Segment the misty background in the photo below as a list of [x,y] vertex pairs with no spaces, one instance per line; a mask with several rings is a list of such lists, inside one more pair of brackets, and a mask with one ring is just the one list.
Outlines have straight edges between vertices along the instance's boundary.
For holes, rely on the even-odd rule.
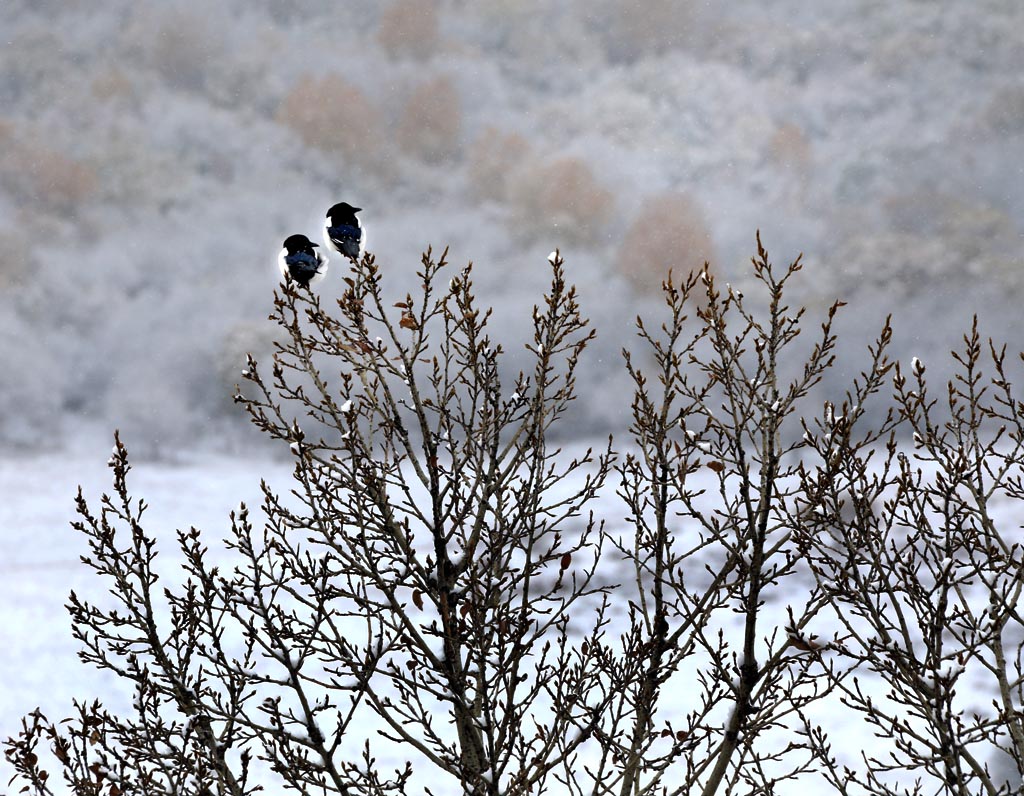
[[[449,246],[453,266],[473,260],[479,300],[497,304],[495,331],[515,369],[531,308],[547,283],[547,253],[560,247],[599,335],[582,372],[573,431],[621,430],[627,425],[628,387],[618,351],[630,341],[637,311],[652,317],[666,269],[686,272],[709,260],[716,275],[740,287],[749,284],[755,229],[779,266],[803,252],[806,266],[790,298],[819,315],[836,297],[847,301],[836,389],[868,363],[863,349],[889,311],[897,314],[894,353],[921,357],[935,373],[977,312],[984,332],[1019,350],[1024,259],[1024,5],[1017,0],[771,2],[432,0],[153,2],[65,0],[4,0],[0,13],[0,446],[54,450],[86,428],[120,428],[133,453],[160,456],[181,446],[232,449],[259,441],[230,399],[247,351],[267,361],[276,331],[266,319],[278,279],[275,258],[284,236],[300,231],[318,240],[324,212],[337,200],[361,206],[369,244],[395,293],[415,292],[421,250]],[[346,262],[335,256],[321,294],[340,295]]]

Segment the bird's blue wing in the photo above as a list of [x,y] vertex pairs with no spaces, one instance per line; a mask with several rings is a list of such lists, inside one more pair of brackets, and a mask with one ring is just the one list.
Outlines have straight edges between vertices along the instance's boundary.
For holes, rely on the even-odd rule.
[[319,266],[319,261],[314,255],[304,252],[297,252],[292,254],[287,255],[284,260],[294,278],[301,280],[308,280],[318,272]]
[[358,243],[361,239],[362,235],[362,231],[360,227],[349,225],[335,225],[327,228],[327,233],[332,240]]

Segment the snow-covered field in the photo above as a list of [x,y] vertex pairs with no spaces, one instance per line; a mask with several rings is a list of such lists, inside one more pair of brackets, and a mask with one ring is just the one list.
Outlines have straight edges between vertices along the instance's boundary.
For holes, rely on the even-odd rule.
[[[110,443],[99,440],[77,445],[69,452],[38,455],[7,455],[0,459],[0,602],[4,607],[4,621],[0,629],[0,683],[0,736],[11,735],[20,716],[39,706],[50,716],[67,715],[73,698],[101,697],[113,707],[123,704],[128,695],[77,661],[67,612],[64,607],[70,589],[96,600],[103,587],[99,579],[78,562],[85,550],[84,540],[68,525],[75,517],[74,497],[79,484],[92,507],[98,505],[100,495],[111,490],[111,472],[105,463],[110,453]],[[145,527],[163,541],[160,568],[169,568],[176,554],[173,533],[176,528],[194,525],[215,534],[228,526],[228,514],[241,500],[258,505],[260,476],[283,483],[291,471],[287,464],[209,456],[170,463],[135,464],[129,480],[137,495],[151,504]]]
[[[85,546],[68,524],[74,516],[74,494],[79,483],[93,506],[109,487],[108,443],[92,439],[62,453],[9,456],[0,461],[0,545],[0,599],[5,609],[1,640],[0,670],[0,735],[6,737],[15,731],[21,716],[39,706],[52,718],[70,714],[71,700],[99,698],[113,711],[127,710],[131,694],[122,686],[77,662],[64,603],[70,589],[91,600],[100,597],[103,585],[77,561]],[[173,545],[173,530],[193,525],[216,537],[227,528],[227,514],[243,500],[251,506],[259,505],[259,480],[262,476],[282,490],[287,490],[291,469],[289,462],[207,455],[190,457],[183,454],[174,462],[134,464],[129,484],[135,496],[144,498],[150,506],[144,527],[163,541],[159,570],[173,579],[176,552]],[[812,713],[826,725],[839,758],[854,764],[861,751],[879,749],[869,727],[856,715],[833,702],[817,704]],[[765,607],[765,632],[784,615],[787,596],[777,593]],[[601,499],[597,510],[613,522],[624,513],[613,495]],[[984,706],[990,698],[979,684],[966,682],[964,690],[973,706]],[[680,714],[688,707],[687,690],[676,688],[665,691],[669,699],[678,698]],[[383,749],[379,759],[388,769],[405,759],[401,749],[391,761]],[[10,775],[6,763],[0,763],[0,777],[5,783]],[[862,680],[869,687],[882,689],[867,675]],[[670,718],[673,711],[669,703],[662,717]]]

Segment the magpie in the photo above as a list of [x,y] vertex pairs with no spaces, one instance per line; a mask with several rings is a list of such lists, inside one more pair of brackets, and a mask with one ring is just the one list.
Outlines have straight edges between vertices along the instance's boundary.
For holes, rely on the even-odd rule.
[[278,256],[278,264],[283,278],[291,278],[301,286],[306,287],[323,279],[327,273],[328,259],[322,254],[316,251],[318,244],[312,242],[304,235],[296,234],[290,236],[284,240],[282,248]]
[[361,258],[365,244],[365,231],[356,215],[361,209],[342,202],[332,206],[327,212],[324,224],[324,241],[328,248],[341,254],[354,261]]

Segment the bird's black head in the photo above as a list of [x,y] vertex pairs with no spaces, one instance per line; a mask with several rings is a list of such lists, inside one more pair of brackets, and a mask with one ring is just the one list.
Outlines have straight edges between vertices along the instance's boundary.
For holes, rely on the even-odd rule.
[[313,254],[313,249],[319,245],[312,242],[307,236],[300,234],[294,234],[285,239],[282,246],[291,254],[302,252]]
[[334,204],[327,212],[326,217],[331,220],[332,225],[339,225],[344,224],[357,225],[356,213],[360,212],[362,208],[355,207],[345,202]]

